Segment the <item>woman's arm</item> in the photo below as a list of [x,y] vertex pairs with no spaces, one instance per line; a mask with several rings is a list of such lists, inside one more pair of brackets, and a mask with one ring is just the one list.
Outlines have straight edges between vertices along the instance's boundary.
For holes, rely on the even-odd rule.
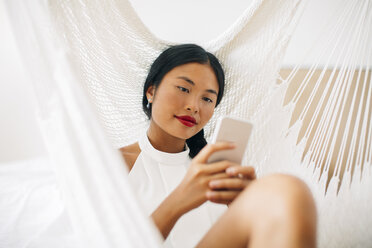
[[179,198],[180,194],[178,193],[177,189],[171,193],[160,205],[152,214],[151,216],[154,222],[158,229],[161,233],[164,239],[166,239],[172,229],[180,217],[187,212],[186,208],[180,204]]
[[200,151],[198,155],[193,159],[187,172],[181,183],[177,187],[160,205],[153,213],[152,216],[153,220],[165,239],[168,235],[179,218],[184,214],[193,209],[198,207],[208,200],[208,194],[211,190],[209,186],[209,181],[216,180],[228,179],[231,177],[226,174],[225,170],[233,165],[231,162],[225,161],[216,162],[216,163],[207,164],[207,160],[212,153],[219,150],[231,149],[235,148],[232,144],[224,142],[219,142],[218,144],[208,145]]

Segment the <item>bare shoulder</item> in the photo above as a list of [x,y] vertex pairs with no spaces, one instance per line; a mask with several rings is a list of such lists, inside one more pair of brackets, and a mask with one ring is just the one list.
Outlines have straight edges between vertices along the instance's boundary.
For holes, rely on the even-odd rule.
[[141,151],[141,150],[138,143],[138,142],[121,148],[119,149],[128,167],[129,172],[132,168],[139,155]]

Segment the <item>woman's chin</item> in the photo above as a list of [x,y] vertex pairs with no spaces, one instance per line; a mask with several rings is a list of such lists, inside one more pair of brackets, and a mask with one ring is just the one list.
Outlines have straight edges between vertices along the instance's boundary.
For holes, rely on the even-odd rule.
[[191,132],[190,132],[191,130],[186,131],[182,130],[183,131],[180,131],[176,133],[175,133],[172,135],[180,139],[186,140],[194,136],[196,133],[195,131]]
[[183,136],[184,139],[186,140],[192,138],[195,134],[196,136],[197,132],[192,132],[191,134],[189,133]]

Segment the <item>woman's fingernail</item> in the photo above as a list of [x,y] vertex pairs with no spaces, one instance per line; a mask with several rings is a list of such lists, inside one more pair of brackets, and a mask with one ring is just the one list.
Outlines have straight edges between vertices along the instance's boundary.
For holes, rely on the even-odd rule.
[[212,181],[209,183],[210,188],[211,187],[217,187],[218,186],[218,182]]
[[226,169],[226,173],[231,174],[233,174],[235,171],[235,169],[231,167],[230,167]]

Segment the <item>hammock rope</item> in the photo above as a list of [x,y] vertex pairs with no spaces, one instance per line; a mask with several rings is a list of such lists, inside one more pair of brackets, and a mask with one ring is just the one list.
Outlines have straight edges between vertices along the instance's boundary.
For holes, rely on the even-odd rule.
[[[319,54],[312,52],[319,49],[314,45],[307,54],[314,59],[310,67],[296,65],[286,77],[278,75],[285,51],[307,3],[297,0],[256,0],[231,27],[215,39],[202,44],[208,50],[216,54],[224,66],[226,77],[225,95],[213,118],[205,128],[207,139],[211,137],[218,117],[226,114],[246,119],[255,124],[243,163],[255,165],[258,176],[276,172],[293,174],[304,180],[313,192],[319,211],[319,247],[364,247],[370,245],[372,220],[370,216],[372,177],[371,165],[372,147],[372,79],[371,75],[372,39],[372,5],[370,0],[342,0],[335,12],[335,18],[322,33],[329,39],[320,45]],[[149,219],[144,215],[128,182],[126,168],[116,148],[132,143],[146,130],[148,123],[141,109],[142,86],[150,64],[164,48],[173,43],[157,38],[143,24],[127,0],[107,0],[51,1],[31,0],[23,4],[21,0],[7,2],[12,23],[26,67],[29,69],[39,103],[39,116],[42,129],[74,229],[83,247],[152,247],[161,244],[160,235]]]
[[[328,183],[333,176],[341,181],[345,173],[350,173],[352,178],[356,168],[360,168],[361,159],[355,160],[355,154],[366,154],[368,142],[365,138],[369,133],[358,131],[360,126],[367,126],[369,118],[368,113],[368,100],[363,97],[368,95],[363,89],[360,97],[360,86],[363,71],[366,85],[362,88],[366,90],[370,70],[369,63],[363,64],[364,57],[371,58],[365,54],[372,54],[368,45],[370,41],[371,13],[371,4],[367,1],[347,1],[342,11],[344,15],[340,16],[330,31],[330,37],[317,61],[308,71],[302,82],[298,84],[298,88],[290,100],[286,97],[285,104],[291,104],[297,107],[303,106],[297,118],[292,114],[291,126],[298,120],[304,124],[298,137],[297,144],[305,139],[308,144],[303,156],[309,153],[309,159],[307,163],[314,163],[314,169],[320,170],[319,179],[326,174]],[[325,65],[319,76],[315,73],[324,55],[328,55]],[[287,78],[287,82],[291,83],[301,67],[297,65]],[[325,76],[336,51],[339,51],[329,77]],[[309,94],[310,81],[315,79],[316,82]],[[369,160],[365,160],[363,164],[368,164]],[[364,118],[361,117],[363,107]],[[356,18],[354,13],[359,13]]]

